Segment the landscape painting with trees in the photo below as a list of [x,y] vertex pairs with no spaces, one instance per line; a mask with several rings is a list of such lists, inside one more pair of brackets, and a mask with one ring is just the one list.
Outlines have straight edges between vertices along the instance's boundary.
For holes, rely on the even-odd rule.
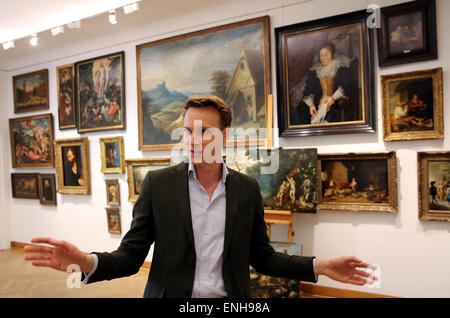
[[233,111],[232,128],[267,128],[266,109],[266,97],[270,92],[269,41],[269,17],[262,17],[170,38],[137,46],[138,76],[139,150],[169,149],[180,140],[171,140],[172,131],[183,126],[183,107],[186,100],[192,95],[215,95],[224,99]]

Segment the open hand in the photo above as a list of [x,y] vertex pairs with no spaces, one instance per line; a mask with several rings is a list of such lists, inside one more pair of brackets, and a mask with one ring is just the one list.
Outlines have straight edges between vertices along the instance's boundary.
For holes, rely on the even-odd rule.
[[371,265],[367,263],[363,262],[357,258],[352,256],[346,256],[324,260],[316,259],[316,275],[324,275],[332,279],[343,283],[347,283],[362,286],[369,282],[370,283],[378,279],[374,276],[363,270],[357,269],[358,268],[368,268],[375,269],[375,266]]
[[48,267],[65,272],[69,265],[75,264],[79,266],[81,271],[85,272],[89,272],[92,270],[94,262],[93,257],[79,250],[76,246],[64,241],[60,241],[50,238],[33,238],[31,242],[34,243],[45,243],[53,246],[28,245],[24,247],[24,252],[33,254],[25,254],[25,260],[32,261],[32,265],[39,266]]

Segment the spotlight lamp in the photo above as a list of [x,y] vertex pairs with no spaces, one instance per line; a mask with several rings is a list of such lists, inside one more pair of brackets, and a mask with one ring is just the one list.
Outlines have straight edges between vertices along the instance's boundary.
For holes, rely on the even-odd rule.
[[111,24],[115,24],[117,23],[116,12],[115,10],[110,10],[109,13],[109,21]]
[[51,29],[51,32],[53,36],[55,36],[59,34],[64,33],[64,26],[58,26],[56,27]]
[[32,46],[37,46],[38,42],[38,39],[37,34],[32,34],[30,39],[29,41]]
[[139,4],[137,1],[136,3],[128,4],[130,5],[125,5],[123,8],[125,14],[128,14],[139,10]]
[[4,42],[2,45],[4,50],[11,49],[9,48],[14,48],[14,41],[6,41],[8,42]]

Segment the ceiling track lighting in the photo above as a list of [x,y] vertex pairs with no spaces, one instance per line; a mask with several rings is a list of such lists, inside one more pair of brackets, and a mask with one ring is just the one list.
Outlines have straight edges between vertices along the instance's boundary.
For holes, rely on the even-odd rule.
[[139,10],[139,3],[137,2],[135,3],[134,3],[127,5],[123,6],[124,13],[127,14],[134,12]]
[[[139,1],[123,6],[124,13],[129,14],[135,12],[139,10]],[[117,22],[116,8],[108,11],[108,17],[110,24],[116,24]],[[64,32],[64,24],[56,27],[49,29],[53,36],[56,36]],[[65,24],[70,29],[81,29],[81,19]],[[39,42],[38,38],[37,33],[30,34],[29,43],[33,46],[37,46],[38,42]],[[4,50],[7,50],[14,47],[14,40],[10,40],[1,44]]]
[[64,26],[58,26],[56,27],[51,29],[51,32],[53,36],[55,36],[59,34],[64,33]]
[[35,46],[37,46],[38,42],[38,39],[37,34],[32,34],[30,39],[29,41],[30,45]]
[[14,48],[14,41],[11,40],[11,41],[4,42],[2,45],[4,50],[7,50],[11,48]]
[[108,11],[109,15],[109,20],[110,24],[116,24],[117,22],[116,13],[115,9]]
[[80,29],[81,27],[81,20],[76,20],[78,21],[74,21],[67,24],[67,27],[71,29]]

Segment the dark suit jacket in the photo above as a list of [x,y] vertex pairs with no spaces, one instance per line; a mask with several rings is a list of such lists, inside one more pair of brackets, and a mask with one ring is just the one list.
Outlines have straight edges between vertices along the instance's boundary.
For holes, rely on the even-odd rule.
[[[151,244],[155,244],[153,257],[144,297],[190,297],[192,293],[196,262],[196,257],[190,207],[187,168],[187,164],[183,163],[176,166],[149,172],[143,182],[140,195],[134,206],[131,227],[124,237],[118,249],[110,253],[95,253],[98,257],[98,266],[95,272],[90,278],[89,283],[102,280],[127,276],[137,273],[146,258]],[[230,169],[226,181],[226,219],[222,269],[225,287],[229,297],[247,297],[249,293],[249,264],[262,274],[316,282],[312,263],[313,257],[289,256],[275,251],[269,243],[264,218],[263,202],[257,180]]]

